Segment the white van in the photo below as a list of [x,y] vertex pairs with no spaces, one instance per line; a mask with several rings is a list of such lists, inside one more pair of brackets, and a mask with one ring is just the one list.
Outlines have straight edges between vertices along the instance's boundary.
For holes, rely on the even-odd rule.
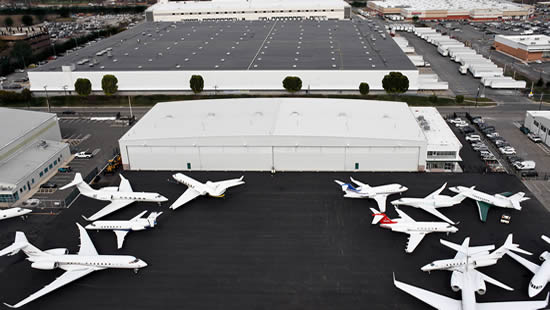
[[530,170],[535,169],[536,164],[535,161],[529,160],[525,161],[522,161],[516,162],[512,165],[518,170]]

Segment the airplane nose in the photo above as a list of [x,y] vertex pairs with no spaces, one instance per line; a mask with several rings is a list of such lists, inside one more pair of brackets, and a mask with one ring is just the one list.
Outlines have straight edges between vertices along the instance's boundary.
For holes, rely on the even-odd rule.
[[422,271],[429,271],[430,269],[430,265],[429,264],[422,267],[421,268]]
[[168,198],[164,197],[165,196],[161,196],[161,201],[164,202],[168,201]]
[[529,287],[528,292],[528,296],[531,298],[535,296],[536,294],[537,296],[537,293],[533,288]]
[[402,186],[401,189],[402,191],[406,191],[409,189],[405,186]]
[[143,268],[148,266],[148,264],[142,260],[140,260],[138,264],[139,266],[139,268]]

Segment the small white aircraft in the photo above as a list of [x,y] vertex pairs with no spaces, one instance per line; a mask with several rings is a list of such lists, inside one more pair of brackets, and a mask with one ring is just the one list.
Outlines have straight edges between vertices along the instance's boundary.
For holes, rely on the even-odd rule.
[[533,254],[520,248],[518,244],[513,244],[513,235],[509,234],[504,244],[493,252],[488,252],[495,249],[495,245],[469,247],[470,237],[465,238],[461,245],[457,244],[441,239],[440,243],[458,252],[453,259],[438,260],[426,265],[421,268],[422,271],[429,272],[436,270],[446,270],[452,272],[451,281],[451,288],[456,292],[466,286],[465,281],[474,279],[477,293],[483,295],[486,290],[485,282],[498,286],[506,290],[513,291],[512,288],[478,271],[474,268],[491,266],[496,264],[500,258],[513,251],[530,255]]
[[22,217],[24,220],[26,215],[32,212],[32,210],[23,208],[16,207],[14,208],[10,208],[2,210],[0,210],[0,220],[4,220],[10,218],[18,217]]
[[151,202],[157,202],[159,205],[169,199],[157,193],[145,192],[134,192],[128,180],[120,174],[121,181],[119,187],[105,187],[98,190],[92,189],[89,185],[84,182],[80,173],[76,173],[74,180],[68,184],[60,188],[62,190],[74,186],[76,186],[82,195],[98,200],[111,201],[111,203],[88,218],[84,217],[83,218],[88,221],[95,221],[109,214],[127,206],[136,201]]
[[378,205],[378,209],[382,212],[386,212],[386,201],[388,196],[392,194],[400,193],[404,192],[408,190],[408,188],[402,185],[396,183],[378,186],[370,186],[354,179],[351,176],[350,179],[357,187],[356,187],[349,183],[345,183],[338,180],[334,180],[341,188],[344,193],[344,197],[349,198],[367,198],[374,199]]
[[240,185],[246,183],[243,181],[244,175],[239,178],[215,182],[209,181],[202,183],[195,180],[181,173],[173,174],[173,178],[179,182],[189,187],[170,207],[170,209],[176,209],[199,196],[204,195],[208,195],[214,197],[224,197],[225,192],[228,188]]
[[[550,280],[550,254],[548,251],[544,251],[539,257],[539,259],[544,262],[540,265],[533,263],[518,255],[514,253],[507,253],[510,257],[518,262],[531,271],[534,275],[529,284],[528,291],[529,297],[533,297],[539,294]],[[550,238],[544,235],[540,237],[546,242],[550,244]]]
[[118,221],[114,220],[104,221],[96,221],[92,223],[87,225],[85,228],[89,230],[112,230],[115,234],[117,238],[117,248],[120,249],[123,245],[126,235],[131,231],[137,231],[144,230],[148,228],[152,228],[156,226],[157,222],[156,219],[164,212],[153,212],[146,218],[141,218],[148,211],[144,211],[135,217],[127,221]]
[[417,287],[396,280],[394,274],[394,285],[401,290],[405,292],[436,309],[445,310],[451,309],[456,310],[532,310],[545,308],[548,304],[549,297],[547,296],[546,300],[536,301],[517,301],[495,302],[490,302],[478,303],[475,296],[476,286],[470,285],[478,280],[471,277],[472,273],[467,273],[468,280],[464,281],[465,285],[462,289],[462,298],[459,300],[442,295]]
[[493,206],[504,208],[510,208],[518,210],[522,209],[520,203],[531,198],[525,197],[525,193],[521,192],[515,194],[509,193],[505,193],[492,195],[476,190],[475,191],[475,186],[470,187],[456,186],[448,189],[456,193],[461,194],[471,199],[475,200],[478,207],[480,219],[482,222],[486,222],[488,212],[490,207]]
[[437,208],[442,208],[451,207],[460,203],[467,197],[459,193],[453,197],[447,195],[443,195],[439,194],[446,188],[447,182],[444,185],[429,195],[423,198],[402,198],[391,202],[392,205],[397,206],[404,205],[422,209],[443,220],[451,224],[455,224],[454,222],[437,210]]
[[373,213],[373,219],[372,224],[380,223],[379,227],[390,229],[393,231],[405,233],[409,234],[409,238],[405,252],[411,254],[422,240],[426,234],[434,232],[444,232],[448,234],[457,232],[459,229],[445,222],[418,222],[411,218],[404,212],[396,207],[395,209],[401,218],[393,219],[388,218],[386,214],[378,212],[375,208],[370,208]]
[[65,272],[52,282],[33,294],[14,305],[4,304],[12,308],[18,308],[31,302],[59,288],[91,273],[95,271],[111,268],[132,269],[136,272],[140,269],[148,266],[145,262],[132,256],[122,255],[99,255],[89,236],[84,228],[77,223],[80,235],[80,249],[78,254],[68,254],[67,248],[57,248],[43,251],[30,244],[23,232],[16,232],[15,242],[0,252],[0,256],[17,254],[19,251],[23,251],[28,257],[32,268],[43,270],[52,270],[58,268],[65,270]]

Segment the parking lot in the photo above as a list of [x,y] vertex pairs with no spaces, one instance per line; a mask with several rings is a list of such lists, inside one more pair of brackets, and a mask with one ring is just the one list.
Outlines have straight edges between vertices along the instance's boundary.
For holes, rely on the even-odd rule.
[[[502,244],[507,234],[514,231],[514,240],[524,248],[537,254],[547,249],[538,236],[543,233],[549,234],[548,226],[549,214],[536,199],[525,201],[521,212],[495,208],[490,210],[487,224],[480,222],[474,202],[467,200],[461,205],[443,211],[453,220],[460,221],[459,232],[453,235],[433,234],[426,237],[412,255],[405,254],[407,236],[371,225],[372,216],[369,207],[377,206],[373,200],[345,199],[333,179],[348,180],[348,173],[244,173],[246,184],[228,191],[225,199],[200,198],[173,212],[166,207],[185,190],[185,186],[168,182],[171,172],[124,172],[135,190],[159,192],[170,199],[162,208],[153,203],[136,203],[112,215],[107,219],[129,219],[144,210],[165,212],[159,219],[159,225],[152,230],[130,233],[122,250],[116,251],[115,235],[111,232],[88,232],[101,254],[130,254],[145,260],[150,265],[135,275],[129,270],[109,270],[95,273],[30,304],[29,309],[71,308],[94,309],[98,307],[144,309],[158,308],[229,309],[426,309],[425,304],[396,289],[392,283],[392,272],[399,279],[454,298],[459,297],[449,287],[450,274],[445,272],[422,273],[418,268],[433,260],[453,257],[456,253],[438,244],[440,238],[460,243],[467,236],[472,237],[472,245]],[[507,191],[527,191],[527,196],[533,197],[515,176],[495,174],[356,173],[353,177],[372,185],[398,182],[410,188],[403,196],[424,197],[445,182],[450,186],[463,185],[492,193]],[[67,247],[74,253],[78,248],[78,234],[74,222],[84,223],[80,215],[89,215],[107,204],[81,196],[73,205],[46,224],[12,219],[0,228],[0,247],[7,246],[13,239],[13,230],[31,231],[28,239],[40,248]],[[0,266],[7,267],[0,274],[0,284],[5,302],[16,302],[53,280],[60,272],[32,269],[22,255],[0,258]],[[514,292],[505,292],[489,285],[486,296],[478,296],[478,301],[526,300],[530,272],[505,256],[496,266],[483,269],[487,274],[515,288]],[[190,173],[200,181],[233,178],[241,173]],[[403,207],[404,211],[416,220],[433,221],[434,217],[419,210]],[[510,225],[498,223],[502,213],[511,214],[512,220]],[[390,217],[397,216],[392,208],[388,207]],[[387,201],[400,198],[394,194]]]

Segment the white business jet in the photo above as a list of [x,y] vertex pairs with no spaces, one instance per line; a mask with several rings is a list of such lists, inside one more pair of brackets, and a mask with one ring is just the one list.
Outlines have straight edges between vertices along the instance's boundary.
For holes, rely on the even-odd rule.
[[401,218],[393,219],[388,218],[386,214],[378,212],[375,208],[370,208],[373,213],[373,219],[372,224],[380,223],[379,227],[390,229],[393,231],[405,233],[409,234],[409,238],[405,252],[411,254],[422,240],[426,234],[434,232],[444,232],[448,234],[457,232],[459,229],[445,222],[418,222],[413,219],[404,212],[396,207],[395,209]]
[[504,193],[491,195],[477,190],[475,190],[475,186],[469,187],[457,186],[449,188],[449,190],[467,197],[476,201],[478,208],[480,219],[482,222],[486,222],[488,212],[490,207],[494,206],[504,208],[510,208],[518,210],[522,209],[520,203],[531,198],[525,197],[525,193],[521,192],[514,194],[508,192]]
[[74,186],[76,186],[82,195],[98,200],[111,201],[111,203],[88,218],[83,216],[84,219],[88,221],[95,221],[109,214],[127,206],[136,201],[149,202],[157,202],[159,205],[169,199],[157,193],[145,192],[134,192],[128,180],[121,175],[120,174],[121,181],[119,187],[105,187],[98,190],[92,189],[88,184],[84,182],[80,173],[76,173],[74,180],[68,184],[60,188],[62,190]]
[[170,207],[170,209],[176,209],[201,195],[208,195],[214,197],[224,197],[225,193],[228,188],[240,185],[246,183],[243,181],[244,175],[239,178],[215,182],[209,181],[202,183],[191,178],[181,173],[173,174],[173,178],[178,182],[188,186],[188,188]]
[[[516,254],[512,253],[508,253],[509,256],[516,261],[521,264],[533,273],[534,275],[529,284],[528,291],[529,297],[533,297],[539,294],[550,280],[550,254],[548,251],[544,251],[539,257],[543,264],[539,265],[535,264]],[[546,242],[550,244],[550,238],[544,235],[540,237]]]
[[0,252],[0,256],[17,254],[19,251],[23,251],[28,257],[32,268],[43,270],[52,270],[58,268],[65,270],[65,272],[52,282],[33,294],[14,305],[4,304],[12,308],[18,308],[31,302],[59,288],[91,273],[95,271],[111,268],[128,269],[133,269],[135,273],[139,269],[148,266],[145,262],[132,256],[124,255],[99,255],[85,229],[77,223],[80,235],[80,249],[78,254],[68,254],[67,248],[57,248],[43,251],[30,244],[23,232],[16,232],[15,242]]
[[334,180],[341,188],[344,193],[344,197],[349,198],[367,198],[374,199],[378,205],[378,209],[382,212],[386,212],[386,201],[388,196],[392,194],[400,193],[404,192],[408,190],[408,188],[402,185],[396,183],[378,186],[370,186],[354,179],[351,176],[350,179],[357,187],[356,187],[349,183],[345,183],[338,180]]
[[135,217],[129,220],[125,221],[110,220],[104,221],[96,221],[92,223],[87,225],[85,228],[89,230],[112,230],[115,234],[117,238],[117,248],[120,249],[123,245],[126,235],[131,231],[138,231],[147,229],[155,227],[157,223],[156,219],[164,212],[153,212],[146,218],[141,218],[148,211],[144,211]]
[[3,220],[16,217],[22,217],[24,220],[26,215],[32,212],[32,210],[23,208],[16,207],[14,208],[10,208],[2,210],[0,210],[0,220]]
[[429,195],[423,198],[401,198],[397,200],[392,201],[391,204],[395,206],[399,206],[404,205],[425,210],[427,212],[451,224],[455,224],[454,222],[437,210],[437,208],[442,208],[451,207],[460,203],[467,197],[459,193],[453,197],[447,195],[443,195],[439,194],[446,188],[447,182],[444,185]]

